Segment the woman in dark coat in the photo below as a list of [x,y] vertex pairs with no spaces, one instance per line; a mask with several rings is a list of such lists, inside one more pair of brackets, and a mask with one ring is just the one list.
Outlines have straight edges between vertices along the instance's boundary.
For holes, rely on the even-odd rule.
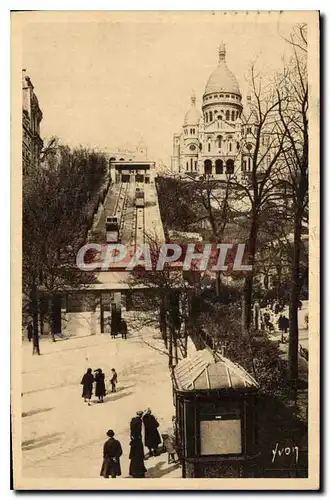
[[103,461],[100,473],[104,478],[112,477],[110,478],[115,478],[121,475],[120,457],[122,454],[122,448],[120,442],[114,438],[114,430],[108,430],[107,435],[109,438],[104,445],[103,450]]
[[81,383],[83,387],[82,397],[84,397],[84,401],[88,400],[88,405],[90,405],[90,401],[92,396],[93,388],[94,377],[92,373],[92,369],[88,368],[81,381]]
[[106,393],[105,386],[105,375],[100,368],[95,371],[95,379],[96,385],[95,390],[95,394],[98,399],[99,402],[103,403],[103,399]]
[[148,408],[143,418],[144,429],[145,441],[145,445],[149,450],[150,457],[151,455],[157,456],[157,450],[158,446],[161,442],[160,435],[158,431],[159,424],[154,416],[151,412],[150,408]]
[[129,459],[130,457],[129,475],[135,478],[144,478],[146,470],[144,463],[144,452],[142,440],[141,438],[133,438],[130,442],[130,450]]

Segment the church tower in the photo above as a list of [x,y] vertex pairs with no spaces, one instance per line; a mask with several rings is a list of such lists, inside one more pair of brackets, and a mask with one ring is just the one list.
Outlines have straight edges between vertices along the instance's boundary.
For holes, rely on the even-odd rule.
[[219,47],[218,56],[218,65],[208,79],[203,97],[202,109],[204,120],[203,146],[202,153],[200,160],[200,168],[204,175],[213,175],[217,176],[227,173],[234,173],[240,164],[239,159],[239,144],[241,135],[241,123],[240,118],[242,111],[242,98],[237,80],[233,74],[228,68],[226,62],[226,50],[225,46],[222,42]]
[[226,60],[226,46],[221,42],[218,51],[218,64],[208,79],[202,99],[202,114],[196,107],[196,98],[194,92],[191,97],[191,105],[185,116],[181,134],[174,134],[173,145],[172,169],[181,174],[225,180],[227,174],[241,176],[242,154],[241,156],[242,123],[241,117],[243,108],[242,97],[236,77],[228,68]]

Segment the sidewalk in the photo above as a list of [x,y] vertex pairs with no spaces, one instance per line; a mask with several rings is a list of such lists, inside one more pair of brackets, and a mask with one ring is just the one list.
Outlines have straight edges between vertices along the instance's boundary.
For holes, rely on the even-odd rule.
[[[129,424],[136,411],[150,407],[160,423],[160,433],[172,432],[172,417],[174,413],[171,382],[168,370],[168,360],[166,356],[147,346],[143,340],[154,342],[153,337],[156,332],[149,329],[142,336],[137,334],[127,339],[112,339],[107,335],[100,335],[53,343],[46,339],[41,341],[41,356],[32,356],[30,343],[26,342],[23,348],[23,417],[22,421],[23,437],[23,475],[31,477],[43,477],[98,478],[101,466],[103,444],[107,438],[105,434],[110,427],[114,430],[123,447],[122,468],[122,477],[128,477],[129,459]],[[80,379],[89,366],[94,369],[101,367],[105,373],[108,382],[111,368],[115,367],[118,373],[118,392],[106,396],[104,404],[95,403],[90,407],[82,401]],[[176,464],[168,465],[166,453],[146,460],[145,464],[148,470],[146,477],[181,477],[181,468]]]

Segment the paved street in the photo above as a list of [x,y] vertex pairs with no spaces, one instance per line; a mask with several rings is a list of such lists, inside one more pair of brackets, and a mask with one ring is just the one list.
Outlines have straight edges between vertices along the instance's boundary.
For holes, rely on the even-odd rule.
[[[114,430],[123,447],[122,468],[122,477],[128,477],[129,459],[129,423],[136,410],[146,409],[149,405],[160,423],[160,433],[173,431],[171,420],[174,413],[170,379],[167,367],[167,357],[146,345],[138,333],[126,340],[119,338],[114,340],[105,335],[74,338],[53,343],[46,339],[41,341],[41,356],[31,356],[32,345],[24,341],[23,356],[23,475],[30,477],[44,477],[98,478],[102,460],[102,448],[106,438],[105,432],[110,428]],[[105,373],[108,387],[110,370],[115,367],[118,374],[118,393],[106,395],[104,404],[94,403],[90,408],[81,396],[82,387],[80,383],[83,374],[89,366],[95,369],[101,367]],[[167,465],[167,454],[163,453],[159,456],[146,460],[147,477],[181,477],[181,468],[174,464]],[[143,338],[156,346],[161,347],[161,343],[153,338],[156,332],[151,329],[145,329]]]

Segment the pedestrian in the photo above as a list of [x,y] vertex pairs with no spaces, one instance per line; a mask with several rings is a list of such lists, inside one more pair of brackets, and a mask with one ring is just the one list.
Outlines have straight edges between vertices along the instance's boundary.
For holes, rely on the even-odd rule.
[[92,373],[92,368],[88,368],[81,381],[81,383],[83,387],[82,397],[84,397],[84,401],[85,403],[88,399],[88,404],[90,407],[90,401],[92,396],[93,388],[94,377]]
[[129,471],[129,475],[135,478],[144,478],[146,470],[144,463],[144,452],[143,445],[141,437],[131,438],[130,445],[130,452],[129,456],[130,462]]
[[103,399],[106,394],[105,385],[105,375],[100,368],[95,371],[95,384],[96,382],[95,389],[95,394],[97,398],[98,396],[98,402],[103,403],[104,401]]
[[121,471],[120,458],[122,454],[122,450],[121,443],[114,438],[115,433],[111,429],[107,431],[107,435],[109,438],[105,443],[103,447],[103,461],[100,473],[104,478],[109,478],[109,474],[113,479],[121,475]]
[[289,319],[285,316],[283,316],[283,329],[285,333],[287,333],[289,326]]
[[27,328],[27,334],[28,340],[30,343],[33,337],[33,326],[31,321],[30,321]]
[[123,339],[127,339],[127,324],[125,320],[123,319],[122,318],[120,325],[120,331]]
[[143,411],[136,411],[136,416],[131,419],[130,426],[131,439],[137,438],[141,438],[142,440],[142,419]]
[[39,356],[40,355],[39,338],[39,336],[38,331],[34,332],[34,329],[32,325],[32,332],[33,346],[33,350],[32,354],[34,355],[36,352]]
[[112,374],[112,378],[110,380],[111,385],[112,389],[111,393],[112,392],[116,392],[116,388],[117,382],[118,379],[117,374],[114,368],[111,369]]
[[149,456],[157,456],[157,452],[158,446],[161,442],[160,435],[158,431],[159,424],[157,420],[154,415],[153,416],[149,407],[145,413],[143,417],[144,431],[144,435],[145,445],[149,451]]

